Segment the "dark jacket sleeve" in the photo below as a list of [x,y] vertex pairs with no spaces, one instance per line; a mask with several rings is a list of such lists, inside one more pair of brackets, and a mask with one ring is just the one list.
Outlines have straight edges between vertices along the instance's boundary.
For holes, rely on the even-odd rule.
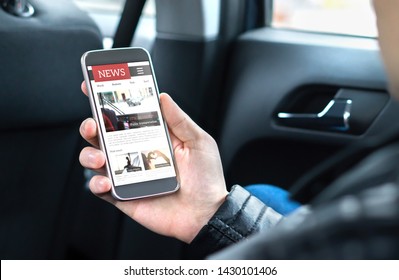
[[[193,243],[204,256],[225,246],[226,248],[206,257],[212,259],[316,259],[399,259],[399,175],[399,145],[393,145],[385,148],[371,155],[332,184],[327,186],[311,206],[303,206],[282,220],[281,216],[249,195],[243,188],[236,187],[228,197],[226,201],[204,229],[199,234]],[[233,246],[226,246],[246,237],[247,235],[248,239]],[[249,235],[255,231],[261,229],[260,233]]]
[[236,185],[232,189],[225,201],[208,223],[202,229],[190,245],[191,257],[197,259],[202,258],[227,246],[242,240],[255,232],[273,227],[283,219],[283,216],[272,209],[263,203],[240,186]]

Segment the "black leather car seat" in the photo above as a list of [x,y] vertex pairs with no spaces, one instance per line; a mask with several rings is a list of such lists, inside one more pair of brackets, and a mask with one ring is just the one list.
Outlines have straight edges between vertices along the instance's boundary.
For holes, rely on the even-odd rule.
[[63,0],[52,1],[38,0],[29,0],[35,10],[33,16],[26,18],[13,15],[0,8],[0,153],[1,157],[0,164],[1,183],[0,188],[0,254],[2,259],[31,259],[68,258],[68,229],[77,215],[76,210],[77,197],[84,191],[83,169],[79,166],[78,155],[83,142],[78,132],[80,122],[91,113],[87,100],[80,92],[81,77],[80,58],[83,52],[102,47],[100,32],[90,18],[75,6],[73,1]]

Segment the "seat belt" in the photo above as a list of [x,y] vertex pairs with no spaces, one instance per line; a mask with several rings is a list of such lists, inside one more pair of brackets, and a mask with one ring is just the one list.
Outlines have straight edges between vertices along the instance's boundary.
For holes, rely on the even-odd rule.
[[113,48],[130,47],[131,43],[141,15],[145,4],[147,0],[126,0],[121,16],[118,27],[114,36]]

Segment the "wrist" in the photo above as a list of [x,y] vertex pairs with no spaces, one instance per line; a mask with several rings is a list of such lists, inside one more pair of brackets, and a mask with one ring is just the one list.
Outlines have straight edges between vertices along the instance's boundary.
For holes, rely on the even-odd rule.
[[227,190],[220,194],[219,198],[215,199],[213,203],[205,203],[193,210],[193,214],[185,224],[185,226],[181,228],[181,231],[176,235],[177,239],[178,239],[188,244],[190,244],[192,241],[198,234],[204,226],[206,226],[210,219],[213,217],[220,207],[225,201],[228,194]]

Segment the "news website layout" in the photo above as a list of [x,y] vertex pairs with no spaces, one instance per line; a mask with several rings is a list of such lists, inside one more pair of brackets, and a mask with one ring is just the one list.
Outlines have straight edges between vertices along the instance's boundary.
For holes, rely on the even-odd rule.
[[88,66],[88,71],[91,82],[92,89],[98,115],[103,117],[99,120],[103,133],[103,139],[107,148],[107,153],[115,187],[139,182],[148,181],[172,177],[176,176],[158,100],[157,93],[151,71],[149,61],[131,63],[94,66]]

